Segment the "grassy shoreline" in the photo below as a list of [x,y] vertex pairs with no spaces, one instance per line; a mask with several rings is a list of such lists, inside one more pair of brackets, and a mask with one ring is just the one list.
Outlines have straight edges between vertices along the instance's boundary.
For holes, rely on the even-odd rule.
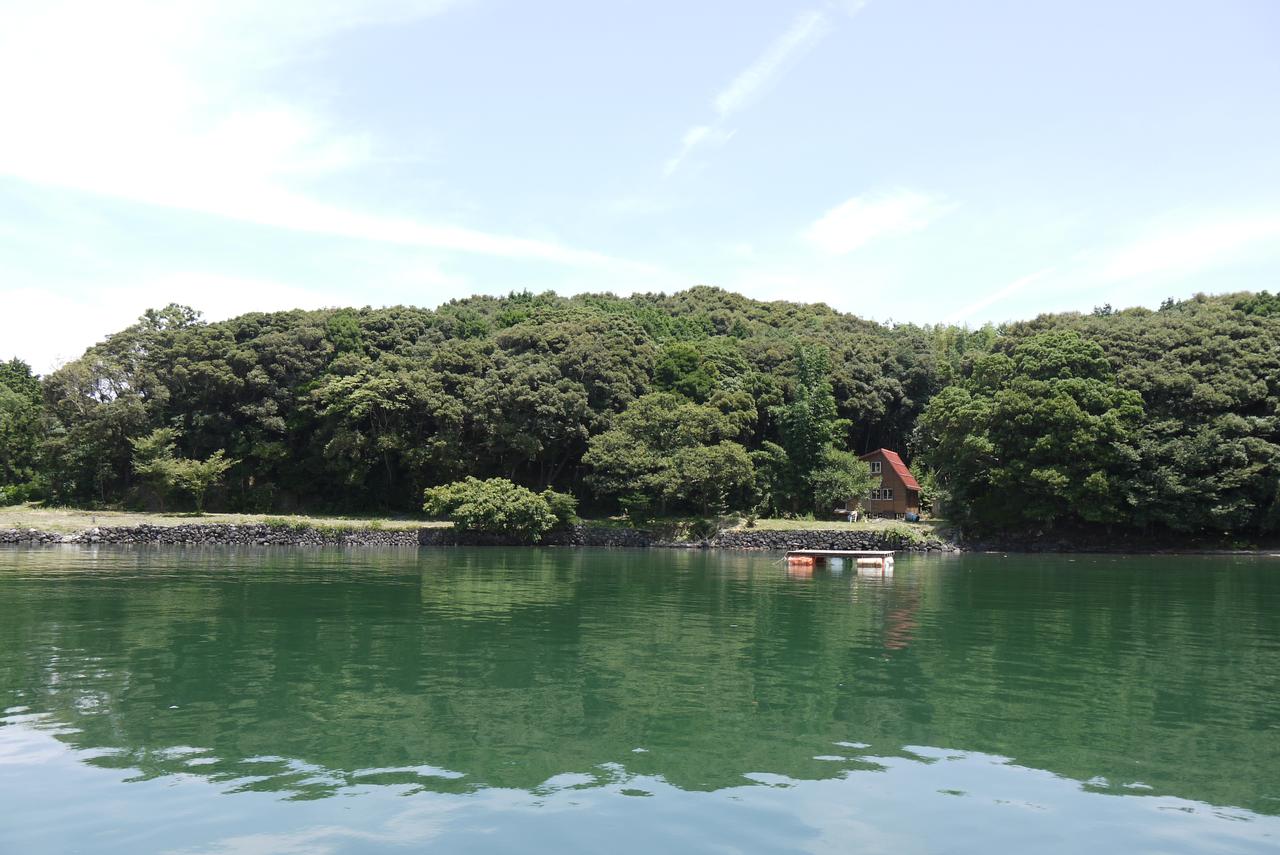
[[[94,527],[128,527],[146,525],[171,527],[190,524],[209,525],[240,525],[263,524],[275,527],[334,529],[414,530],[426,527],[449,527],[449,522],[403,517],[214,513],[205,514],[51,508],[25,504],[0,507],[0,529],[31,529],[62,534],[80,533]],[[939,534],[940,522],[911,523],[884,519],[870,519],[852,523],[834,520],[758,519],[750,528],[742,521],[727,528],[735,530],[778,531],[900,531],[913,538]],[[631,524],[617,518],[583,520],[583,524],[625,528],[631,528]],[[660,520],[637,528],[685,528],[689,521],[676,520]]]
[[413,530],[425,527],[449,526],[444,522],[403,518],[265,514],[213,513],[202,514],[145,512],[64,508],[47,508],[28,505],[0,507],[0,529],[30,529],[67,534],[78,533],[94,527],[129,527],[145,525],[172,527],[183,525],[240,525],[263,524],[271,526],[358,529]]
[[[28,504],[0,507],[0,530],[33,530],[54,535],[80,535],[95,527],[177,526],[188,525],[265,525],[277,529],[314,530],[323,533],[383,531],[392,532],[451,527],[451,522],[408,517],[284,514],[170,513],[52,508]],[[966,550],[1025,553],[1056,552],[1078,554],[1223,554],[1280,557],[1280,542],[1235,543],[1228,540],[1177,538],[1146,540],[1118,537],[1103,543],[1094,538],[1066,538],[1068,545],[1045,549],[1032,542],[972,542],[965,544]],[[721,531],[752,532],[890,532],[901,535],[903,542],[917,544],[934,540],[956,543],[951,525],[943,519],[912,523],[887,519],[869,519],[852,523],[838,520],[758,519],[749,527],[740,517],[734,525],[722,525]],[[639,529],[667,541],[698,541],[703,538],[692,530],[697,521],[689,519],[661,519],[635,527],[622,517],[582,519],[582,524],[596,528]]]

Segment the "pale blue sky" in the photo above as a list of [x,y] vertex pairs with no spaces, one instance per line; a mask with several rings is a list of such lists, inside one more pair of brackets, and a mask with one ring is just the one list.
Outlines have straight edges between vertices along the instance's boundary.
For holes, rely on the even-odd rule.
[[627,293],[713,284],[765,299],[817,300],[878,320],[982,323],[1101,304],[1148,305],[1197,292],[1280,287],[1280,2],[898,0],[786,2],[515,2],[511,0],[198,0],[0,3],[0,358],[18,354],[43,372],[155,305],[178,299],[217,319],[253,309],[404,303],[433,306],[449,298],[522,289]]

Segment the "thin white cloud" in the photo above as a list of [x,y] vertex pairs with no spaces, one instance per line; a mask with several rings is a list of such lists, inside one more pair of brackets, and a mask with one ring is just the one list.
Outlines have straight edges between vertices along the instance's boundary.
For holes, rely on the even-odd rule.
[[956,311],[944,319],[944,323],[950,324],[963,322],[987,308],[1020,292],[1030,285],[1045,278],[1054,272],[1051,267],[1020,278],[1005,286]]
[[856,196],[829,210],[806,230],[804,238],[824,252],[835,255],[847,254],[876,240],[917,231],[924,228],[955,207],[943,198],[909,190],[899,190],[883,194]]
[[810,10],[800,14],[786,31],[770,45],[758,59],[734,78],[726,89],[719,93],[714,100],[714,109],[721,119],[725,119],[747,106],[779,76],[791,61],[812,47],[829,30],[830,22],[826,13],[818,10]]
[[1155,282],[1194,275],[1208,269],[1242,260],[1252,253],[1280,250],[1280,214],[1255,214],[1228,216],[1188,224],[1182,223],[1151,231],[1143,238],[1108,251],[1078,253],[1065,267],[1044,269],[1015,281],[952,313],[944,322],[961,322],[1037,283],[1041,286],[1039,310],[1084,310],[1088,304],[1108,302],[1121,306],[1145,303],[1152,295],[1140,286],[1143,281]]
[[733,137],[735,131],[727,130],[718,125],[700,125],[691,128],[687,131],[682,139],[680,148],[674,156],[668,159],[664,165],[664,176],[669,177],[676,172],[686,159],[695,149],[705,146],[721,146]]
[[[693,126],[683,135],[680,148],[664,165],[664,175],[671,177],[698,148],[721,146],[730,139],[734,132],[725,126],[729,120],[752,103],[782,76],[788,67],[820,41],[831,28],[831,16],[822,9],[812,9],[799,14],[781,35],[773,41],[753,63],[733,78],[729,85],[713,98],[712,107],[715,117],[713,121]],[[845,6],[847,14],[855,14],[863,4],[856,3]]]
[[1264,242],[1280,241],[1280,215],[1266,214],[1236,217],[1171,229],[1143,239],[1110,253],[1102,264],[1100,278],[1109,282],[1195,273],[1208,267],[1231,262],[1242,254]]
[[623,216],[634,216],[664,214],[669,212],[677,207],[678,201],[674,198],[643,192],[639,192],[609,198],[601,202],[598,206],[599,210],[610,215]]
[[[91,291],[72,295],[65,289],[29,286],[0,288],[0,304],[16,309],[0,316],[0,338],[4,348],[0,360],[16,356],[28,362],[36,372],[45,373],[80,356],[86,348],[134,322],[146,309],[160,307],[177,300],[202,311],[208,320],[221,320],[251,310],[270,311],[351,304],[350,295],[296,286],[269,280],[192,272],[178,272],[136,281],[101,282]],[[51,335],[47,324],[31,324],[32,318],[56,318],[57,335]]]
[[353,28],[438,14],[456,3],[446,0],[273,0],[269,4],[247,0],[124,0],[112,4],[76,0],[59,3],[31,4],[7,14],[0,40],[0,103],[4,104],[5,132],[0,135],[0,174],[37,184],[56,185],[146,204],[189,210],[262,225],[358,239],[570,265],[644,267],[635,263],[555,243],[361,210],[326,201],[309,188],[317,178],[354,171],[376,159],[374,142],[359,130],[338,127],[303,104],[283,100],[265,89],[264,72],[292,61],[335,35]]

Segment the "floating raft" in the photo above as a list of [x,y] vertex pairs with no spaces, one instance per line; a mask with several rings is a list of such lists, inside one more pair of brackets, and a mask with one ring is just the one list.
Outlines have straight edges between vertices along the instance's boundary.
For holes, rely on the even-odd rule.
[[849,560],[860,570],[892,572],[894,552],[889,550],[847,550],[801,549],[786,552],[786,561],[790,565],[812,566],[820,561]]

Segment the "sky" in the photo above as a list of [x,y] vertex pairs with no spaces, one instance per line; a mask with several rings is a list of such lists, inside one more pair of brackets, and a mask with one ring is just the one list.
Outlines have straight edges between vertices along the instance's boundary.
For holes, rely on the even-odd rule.
[[474,294],[674,291],[705,283],[770,300],[818,301],[877,321],[980,324],[1099,306],[1155,306],[1169,296],[1280,288],[1280,4],[1274,0],[853,0],[532,2],[528,0],[41,0],[0,3],[0,358],[18,356],[45,373],[152,308],[179,301],[215,320],[254,310],[402,304],[429,306]]

